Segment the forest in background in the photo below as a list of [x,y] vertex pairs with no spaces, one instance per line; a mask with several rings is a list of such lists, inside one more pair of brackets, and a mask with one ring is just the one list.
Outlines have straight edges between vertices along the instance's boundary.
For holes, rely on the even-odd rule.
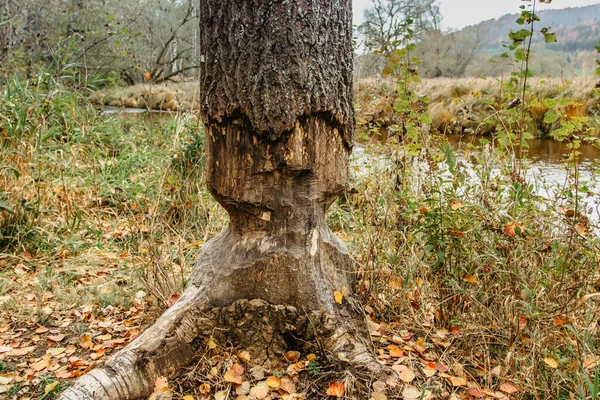
[[[31,0],[4,0],[0,13],[0,71],[4,77],[18,71],[30,75],[48,67],[60,72],[85,72],[85,76],[101,74],[105,83],[123,85],[147,81],[158,82],[197,76],[199,64],[197,0],[146,0],[138,1],[90,0],[49,0],[43,3]],[[441,16],[436,10],[435,1],[415,2],[411,11],[417,17],[415,39],[419,44],[415,54],[424,60],[420,73],[423,78],[440,77],[499,76],[507,68],[499,57],[503,53],[502,44],[511,29],[517,30],[516,15],[508,15],[456,31],[440,31]],[[599,32],[600,5],[540,12],[540,17],[557,32],[557,42],[543,47],[537,38],[533,43],[533,51],[538,54],[530,66],[537,75],[571,78],[593,74],[595,66],[594,46]],[[383,12],[365,16],[365,22],[355,28],[356,59],[355,79],[377,76],[385,64],[385,58],[372,53],[384,43],[401,39],[392,32],[401,25],[405,16],[401,0],[396,9],[385,7],[385,1],[377,0]],[[386,29],[380,28],[395,26],[391,33]],[[426,10],[418,9],[425,5]]]

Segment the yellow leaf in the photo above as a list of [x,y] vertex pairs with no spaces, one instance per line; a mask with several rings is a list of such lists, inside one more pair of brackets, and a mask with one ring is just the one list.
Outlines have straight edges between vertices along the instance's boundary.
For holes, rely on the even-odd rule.
[[467,386],[467,381],[465,377],[451,376],[448,377],[448,378],[451,384],[456,387],[461,386]]
[[345,389],[345,387],[343,383],[339,382],[333,382],[327,390],[326,394],[329,396],[333,396],[339,398],[343,396]]
[[59,381],[54,381],[54,382],[50,384],[45,387],[44,391],[46,395],[50,393],[56,388],[59,383]]
[[211,336],[208,341],[208,346],[211,350],[216,348],[217,346],[217,344],[212,336]]
[[266,382],[269,387],[276,389],[279,387],[281,382],[280,379],[275,376],[270,376],[270,377],[266,379]]
[[548,366],[554,369],[558,368],[559,364],[559,362],[558,361],[551,357],[545,357],[543,360]]
[[185,395],[184,397],[183,395],[183,400],[195,400],[194,396],[190,395]]
[[336,303],[341,304],[342,304],[343,298],[342,292],[336,291],[334,293],[334,298]]

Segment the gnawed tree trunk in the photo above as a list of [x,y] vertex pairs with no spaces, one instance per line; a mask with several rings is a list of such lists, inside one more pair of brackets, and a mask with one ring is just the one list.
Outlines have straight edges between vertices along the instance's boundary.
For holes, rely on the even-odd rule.
[[236,318],[224,318],[228,310],[249,307],[255,312],[262,307],[288,306],[287,311],[274,320],[270,338],[244,337],[253,331],[244,329],[236,338],[262,363],[268,355],[280,353],[286,324],[278,323],[291,318],[290,326],[306,315],[326,321],[320,330],[325,348],[340,358],[379,373],[381,367],[370,357],[368,336],[357,308],[346,298],[343,306],[334,302],[334,291],[353,287],[354,265],[343,244],[325,224],[325,211],[344,190],[348,177],[348,161],[354,127],[352,96],[352,40],[350,0],[203,0],[200,7],[201,45],[203,64],[201,79],[202,109],[207,135],[207,179],[210,191],[230,214],[230,227],[203,246],[189,286],[177,303],[130,345],[117,354],[105,365],[80,378],[74,386],[63,394],[62,399],[125,399],[141,397],[150,393],[157,377],[170,374],[191,361],[197,350],[205,348],[207,338],[219,322],[228,326],[236,333]]

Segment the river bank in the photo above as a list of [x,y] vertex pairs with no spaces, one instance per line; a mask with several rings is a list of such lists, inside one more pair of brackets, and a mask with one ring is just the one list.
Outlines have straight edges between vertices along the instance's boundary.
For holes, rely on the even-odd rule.
[[[440,133],[451,134],[491,135],[501,126],[507,103],[514,99],[506,97],[506,78],[425,79],[414,87],[418,97],[429,96],[429,104],[422,103],[423,110],[431,113],[433,129]],[[585,125],[585,135],[600,137],[600,97],[595,95],[597,81],[591,77],[567,81],[556,78],[534,78],[530,80],[531,89],[527,91],[528,114],[531,118],[527,128],[533,136],[543,138],[559,126],[559,122],[545,123],[544,118],[549,109],[544,100],[572,99],[560,109],[570,118],[585,116],[590,119]],[[129,87],[108,88],[92,93],[89,98],[95,104],[115,107],[152,109],[170,111],[190,111],[198,109],[199,86],[196,81],[140,84]],[[355,99],[357,106],[358,133],[378,132],[402,123],[398,113],[393,110],[396,96],[394,83],[384,79],[364,79],[355,84]]]

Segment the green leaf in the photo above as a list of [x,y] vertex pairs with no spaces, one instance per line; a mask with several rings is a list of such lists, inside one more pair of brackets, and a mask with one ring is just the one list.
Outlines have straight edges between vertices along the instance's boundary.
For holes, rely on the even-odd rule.
[[530,30],[525,29],[521,29],[515,32],[511,31],[509,34],[509,37],[513,43],[513,44],[517,44],[522,42],[530,36],[531,34]]
[[406,57],[407,53],[405,49],[396,49],[393,54],[397,57],[402,58]]
[[423,124],[427,124],[427,125],[432,123],[432,119],[430,113],[426,112],[420,116],[420,119]]
[[522,48],[518,48],[515,52],[515,59],[519,60],[520,61],[525,61],[527,60],[527,56],[525,52]]
[[1,200],[0,201],[0,210],[2,210],[8,212],[9,214],[13,214],[15,213],[14,209],[7,204]]
[[554,32],[546,32],[545,34],[544,32],[545,43],[552,43],[557,42],[556,33]]
[[596,76],[600,76],[600,67],[598,67],[597,69],[596,67],[595,74]]
[[558,99],[558,104],[561,106],[566,106],[570,105],[574,102],[573,99],[565,97]]
[[422,146],[420,144],[416,143],[410,143],[405,146],[405,150],[406,150],[408,154],[415,157],[420,155],[422,148]]
[[548,108],[553,108],[555,107],[557,103],[556,100],[549,98],[547,98],[543,100],[543,102],[544,106]]
[[544,118],[544,123],[553,123],[557,121],[560,117],[560,115],[553,109],[551,109],[547,111]]

